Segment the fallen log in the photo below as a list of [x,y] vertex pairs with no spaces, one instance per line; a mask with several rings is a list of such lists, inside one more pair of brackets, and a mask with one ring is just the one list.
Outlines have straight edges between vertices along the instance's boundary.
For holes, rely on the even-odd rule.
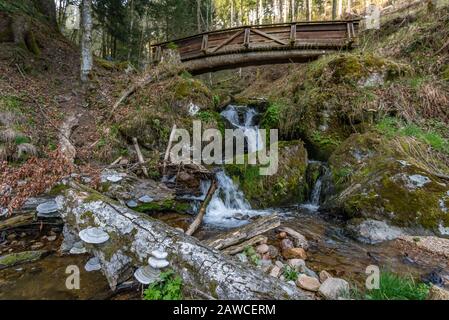
[[280,220],[277,214],[272,215],[258,218],[253,222],[238,229],[230,231],[224,234],[219,235],[211,239],[203,242],[207,245],[215,249],[222,250],[257,236],[280,226]]
[[3,231],[12,229],[25,226],[32,224],[35,220],[35,214],[33,213],[29,213],[25,214],[21,214],[2,221],[0,221],[0,231]]
[[171,268],[182,277],[185,286],[193,287],[214,298],[221,299],[308,299],[304,292],[294,286],[273,277],[268,277],[259,270],[228,257],[180,231],[173,228],[160,221],[133,211],[94,191],[84,186],[71,182],[72,189],[67,190],[65,195],[57,198],[66,227],[73,234],[77,234],[80,230],[90,227],[101,227],[109,234],[110,238],[104,245],[85,245],[88,251],[99,258],[102,269],[113,291],[117,284],[129,277],[136,267],[147,265],[147,261],[152,251],[157,249],[167,252]]
[[255,237],[241,243],[237,245],[229,247],[221,251],[224,253],[230,255],[234,255],[243,251],[248,247],[262,242],[266,242],[268,240],[267,236],[259,235]]

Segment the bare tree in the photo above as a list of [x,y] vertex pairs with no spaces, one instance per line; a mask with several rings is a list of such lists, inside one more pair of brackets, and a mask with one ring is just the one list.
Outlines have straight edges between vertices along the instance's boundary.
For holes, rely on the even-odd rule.
[[93,66],[92,41],[92,29],[93,25],[92,14],[92,0],[82,0],[81,5],[81,29],[82,33],[81,38],[81,81],[86,83],[89,79],[89,76],[92,70]]
[[314,0],[305,0],[306,17],[307,22],[312,20],[312,1]]

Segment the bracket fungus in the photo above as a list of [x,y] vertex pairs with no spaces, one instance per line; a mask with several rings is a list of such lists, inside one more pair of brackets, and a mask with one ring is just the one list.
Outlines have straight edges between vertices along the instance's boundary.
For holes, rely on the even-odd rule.
[[69,253],[72,254],[76,255],[81,254],[85,254],[87,251],[83,244],[84,243],[80,241],[75,243],[74,243],[73,247],[70,249]]
[[157,259],[161,260],[165,260],[167,258],[168,254],[169,253],[159,250],[155,250],[151,252],[151,255]]
[[110,237],[109,236],[103,229],[94,227],[90,227],[79,232],[79,236],[83,242],[90,244],[100,244],[104,243],[108,241]]
[[58,217],[59,215],[59,207],[55,200],[51,200],[38,205],[36,209],[37,211],[37,216],[40,217],[45,218],[49,218]]
[[144,195],[138,199],[140,202],[145,203],[150,203],[154,201],[155,200],[151,197],[147,195]]
[[160,274],[160,270],[154,269],[149,266],[145,266],[139,268],[135,271],[134,276],[139,282],[140,283],[146,285],[159,281]]
[[88,260],[84,267],[87,272],[89,272],[101,270],[101,266],[99,258],[95,257],[92,257],[92,258]]
[[153,257],[150,257],[148,261],[149,265],[154,268],[157,269],[162,269],[168,266],[169,265],[169,261],[157,259]]

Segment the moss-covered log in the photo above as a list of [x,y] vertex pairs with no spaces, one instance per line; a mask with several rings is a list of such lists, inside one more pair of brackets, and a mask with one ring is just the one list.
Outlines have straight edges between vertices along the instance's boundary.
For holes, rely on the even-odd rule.
[[[102,227],[110,236],[110,240],[104,245],[92,247],[88,247],[88,251],[100,259],[103,272],[108,280],[112,289],[116,288],[117,284],[126,279],[136,267],[146,265],[151,251],[159,249],[167,252],[171,267],[182,277],[185,285],[192,287],[218,299],[306,299],[305,295],[297,288],[272,277],[268,277],[258,270],[245,265],[208,247],[197,240],[169,226],[162,222],[132,211],[103,196],[92,197],[91,192],[78,185],[73,185],[73,189],[68,190],[65,196],[58,197],[58,202],[62,208],[62,216],[66,223],[66,228],[71,229],[74,234],[88,227]],[[92,202],[88,199],[97,199]]]

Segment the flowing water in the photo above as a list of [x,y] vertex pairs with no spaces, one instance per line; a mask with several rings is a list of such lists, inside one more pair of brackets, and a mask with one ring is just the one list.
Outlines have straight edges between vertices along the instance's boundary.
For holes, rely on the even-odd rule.
[[259,128],[256,119],[259,114],[254,108],[249,108],[241,106],[229,105],[221,114],[223,118],[224,118],[229,122],[233,129],[238,129],[242,130],[246,138],[247,143],[246,144],[248,153],[256,152],[264,148],[263,137],[259,133]]

